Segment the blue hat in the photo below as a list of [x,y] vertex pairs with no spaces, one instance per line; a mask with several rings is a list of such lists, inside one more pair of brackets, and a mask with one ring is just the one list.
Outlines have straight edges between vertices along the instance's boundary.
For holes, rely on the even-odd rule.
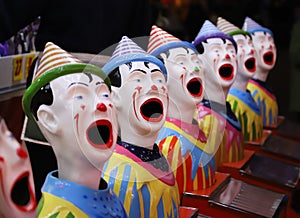
[[161,61],[157,58],[154,56],[147,53],[140,47],[134,42],[126,36],[123,36],[121,40],[118,44],[110,59],[102,68],[103,71],[107,74],[109,74],[115,69],[121,65],[130,62],[135,62],[139,61],[146,62],[150,62],[155,64],[160,67],[160,68],[165,76],[167,75],[166,69],[162,61]]
[[195,39],[192,43],[196,46],[207,39],[214,38],[219,38],[226,39],[232,42],[234,46],[236,49],[237,51],[237,46],[235,40],[229,35],[224,33],[220,30],[212,23],[208,20],[206,20],[202,26],[198,34]]
[[246,17],[243,25],[242,29],[250,33],[258,32],[260,31],[269,33],[274,39],[274,35],[273,33],[270,29],[263,27],[250,18],[248,17]]

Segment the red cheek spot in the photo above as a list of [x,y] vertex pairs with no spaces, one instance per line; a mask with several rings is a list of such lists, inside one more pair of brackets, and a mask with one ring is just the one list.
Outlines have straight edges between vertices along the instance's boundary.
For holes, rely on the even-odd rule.
[[163,86],[161,89],[165,92],[166,90],[167,89]]
[[109,104],[109,107],[113,108],[113,105],[111,104]]
[[24,158],[24,159],[28,157],[28,155],[26,151],[21,147],[20,146],[17,150],[17,154],[20,158]]
[[85,105],[82,105],[80,106],[83,111],[85,109]]

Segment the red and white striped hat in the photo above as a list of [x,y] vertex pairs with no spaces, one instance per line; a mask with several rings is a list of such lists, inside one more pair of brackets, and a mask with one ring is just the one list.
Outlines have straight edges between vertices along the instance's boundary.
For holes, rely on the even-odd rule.
[[182,41],[174,36],[155,25],[153,25],[151,29],[147,52],[152,55],[156,56],[162,53],[163,52],[173,48],[181,47],[185,47],[193,49],[195,51],[197,51],[195,47],[190,43],[185,41]]
[[241,34],[246,35],[244,34],[250,35],[249,33],[243,30],[242,30],[225,19],[221,17],[218,17],[217,22],[217,28],[221,30],[223,32],[231,36]]
[[83,73],[94,74],[98,76],[103,79],[110,89],[110,81],[106,74],[102,70],[102,69],[94,65],[84,63],[74,57],[70,54],[51,42],[48,42],[45,47],[38,67],[33,76],[33,81],[31,85],[27,88],[24,94],[22,99],[22,103],[23,109],[25,113],[29,118],[33,118],[30,110],[31,104],[32,99],[39,90],[44,86],[49,83],[53,80],[61,76],[77,73]]

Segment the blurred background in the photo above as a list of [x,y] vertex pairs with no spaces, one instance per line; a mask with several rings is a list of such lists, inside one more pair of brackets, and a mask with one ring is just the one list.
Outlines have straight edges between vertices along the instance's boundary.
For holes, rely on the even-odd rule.
[[297,65],[300,65],[300,61],[296,62],[300,57],[300,26],[296,26],[300,19],[300,2],[297,0],[151,0],[152,14],[152,22],[179,38],[183,40],[192,41],[194,40],[205,20],[209,18],[215,25],[218,17],[222,17],[238,27],[242,29],[245,17],[249,17],[261,25],[270,29],[273,31],[277,48],[277,61],[275,67],[270,73],[268,78],[268,82],[277,97],[279,108],[279,114],[287,117],[293,120],[300,121],[300,67],[297,71]]

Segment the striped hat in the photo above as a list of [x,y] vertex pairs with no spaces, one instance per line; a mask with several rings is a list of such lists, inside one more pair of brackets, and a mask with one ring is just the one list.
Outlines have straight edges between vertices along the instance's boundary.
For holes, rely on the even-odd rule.
[[235,40],[230,36],[224,33],[216,27],[213,23],[206,19],[200,30],[194,41],[192,43],[196,46],[202,42],[208,39],[213,38],[220,38],[230,40],[233,44],[236,49],[237,49],[237,46]]
[[242,34],[251,36],[250,35],[249,33],[241,29],[240,29],[236,26],[229,22],[225,19],[221,17],[218,17],[217,22],[217,28],[221,30],[223,32],[231,36]]
[[24,94],[22,99],[22,103],[23,109],[25,113],[29,118],[33,118],[31,112],[31,103],[32,99],[35,95],[41,88],[55,79],[61,76],[76,73],[85,73],[94,74],[102,78],[110,89],[110,81],[106,74],[98,67],[90,64],[86,64],[77,59],[56,45],[50,42],[48,42],[45,47],[40,61],[37,70],[34,72],[32,84],[27,88]]
[[121,65],[130,62],[150,62],[155,64],[160,67],[160,68],[165,76],[166,74],[166,70],[164,65],[159,59],[154,56],[149,54],[140,47],[134,42],[126,36],[123,36],[121,40],[118,44],[110,59],[103,67],[103,71],[107,74],[109,74],[115,69]]
[[190,43],[185,41],[182,41],[165,31],[155,25],[153,25],[151,29],[150,37],[147,52],[152,55],[156,56],[170,49],[175,48],[182,47],[189,48],[197,52],[196,48]]
[[274,35],[272,31],[270,29],[263,27],[250,18],[248,17],[246,17],[244,21],[244,23],[242,29],[252,34],[252,33],[262,31],[262,32],[266,32],[270,34],[273,38],[274,36]]

